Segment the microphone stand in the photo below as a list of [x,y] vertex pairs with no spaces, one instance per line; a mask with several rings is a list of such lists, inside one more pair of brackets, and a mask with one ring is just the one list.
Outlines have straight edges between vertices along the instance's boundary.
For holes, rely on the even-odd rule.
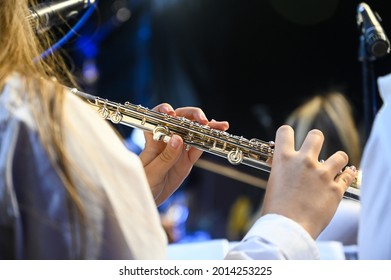
[[369,54],[367,48],[364,34],[361,34],[360,39],[359,51],[359,55],[358,59],[362,64],[362,81],[363,93],[364,115],[364,126],[365,130],[364,135],[364,144],[369,136],[372,126],[375,117],[377,112],[377,91],[376,80],[374,72],[374,68],[373,64],[375,60],[375,56]]
[[365,131],[364,145],[369,136],[372,128],[373,122],[377,113],[377,88],[376,79],[374,73],[373,64],[376,59],[384,56],[390,52],[390,43],[380,23],[381,19],[377,13],[372,11],[370,7],[365,3],[363,2],[358,5],[357,12],[357,23],[361,30],[359,53],[359,61],[362,62],[363,88]]

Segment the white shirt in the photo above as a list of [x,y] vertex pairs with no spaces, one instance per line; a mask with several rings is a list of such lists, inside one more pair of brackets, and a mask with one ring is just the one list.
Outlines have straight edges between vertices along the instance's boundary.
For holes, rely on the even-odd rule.
[[319,252],[315,242],[309,234],[302,226],[290,219],[280,215],[274,214],[269,214],[260,218],[252,227],[240,243],[237,245],[227,254],[226,259],[263,259],[267,260],[290,259],[302,259],[306,260],[311,259],[319,259]]
[[361,164],[362,174],[361,212],[360,219],[358,239],[358,249],[359,259],[391,259],[391,156],[391,110],[390,106],[391,96],[391,74],[378,78],[378,88],[383,101],[383,105],[378,112],[373,124],[369,137],[365,146]]
[[[160,217],[141,162],[138,156],[128,150],[123,142],[107,121],[102,119],[97,112],[70,91],[64,96],[62,125],[65,151],[71,164],[78,170],[71,170],[75,186],[86,211],[86,220],[89,225],[85,242],[87,249],[85,259],[161,259],[166,257],[167,237],[161,225]],[[7,83],[0,95],[0,244],[4,239],[11,249],[0,248],[0,256],[22,259],[62,259],[75,258],[71,240],[72,232],[64,185],[50,161],[36,132],[39,120],[33,118],[30,105],[26,100],[26,94],[22,79],[16,75],[7,78]],[[10,238],[8,232],[13,232],[14,238]]]

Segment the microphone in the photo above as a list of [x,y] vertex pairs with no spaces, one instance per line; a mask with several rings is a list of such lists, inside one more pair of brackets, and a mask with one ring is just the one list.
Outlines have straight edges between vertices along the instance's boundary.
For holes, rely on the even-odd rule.
[[55,1],[47,3],[41,3],[33,7],[29,8],[29,12],[27,18],[34,27],[37,32],[42,32],[46,31],[56,24],[64,23],[67,19],[78,15],[79,11],[84,9],[93,4],[94,4],[95,0],[66,0],[64,1]]
[[366,3],[363,2],[358,5],[357,12],[357,23],[359,27],[361,27],[365,40],[367,46],[367,50],[371,56],[376,57],[381,57],[385,55],[390,52],[390,43],[382,27],[379,22],[381,20],[380,16],[376,13],[374,13],[371,9]]

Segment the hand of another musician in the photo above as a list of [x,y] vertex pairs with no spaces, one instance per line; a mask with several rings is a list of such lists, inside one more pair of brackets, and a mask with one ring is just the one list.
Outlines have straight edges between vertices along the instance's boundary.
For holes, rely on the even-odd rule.
[[[155,141],[151,133],[144,132],[146,143],[145,148],[140,154],[140,158],[142,162],[157,205],[162,203],[180,186],[191,170],[194,164],[202,154],[202,151],[195,148],[191,148],[185,151],[183,140],[179,135],[173,135],[167,144],[162,141]],[[167,103],[162,103],[152,110],[167,114],[173,117],[184,117],[192,121],[195,121],[203,125],[207,125],[212,128],[225,131],[230,127],[227,121],[209,121],[201,109],[194,107],[182,107],[175,110]]]
[[324,134],[319,130],[313,130],[308,133],[306,138],[300,149],[296,152],[294,142],[294,131],[289,125],[283,125],[277,131],[274,152],[270,176],[268,182],[261,212],[262,215],[270,213],[279,214],[290,218],[303,226],[315,240],[328,224],[332,218],[348,186],[352,184],[357,172],[355,167],[349,167],[344,169],[348,162],[348,157],[346,153],[342,151],[338,151],[323,162],[319,162],[319,156],[324,140]]

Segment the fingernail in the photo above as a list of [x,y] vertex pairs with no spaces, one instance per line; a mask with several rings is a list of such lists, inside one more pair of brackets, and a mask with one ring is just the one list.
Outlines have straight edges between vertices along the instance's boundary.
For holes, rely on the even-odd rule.
[[350,166],[349,168],[353,171],[356,172],[357,170],[358,169],[354,166]]
[[200,113],[199,115],[199,119],[202,121],[208,122],[208,120],[204,114]]
[[169,110],[165,113],[170,116],[175,117],[176,115],[175,111],[171,110]]

